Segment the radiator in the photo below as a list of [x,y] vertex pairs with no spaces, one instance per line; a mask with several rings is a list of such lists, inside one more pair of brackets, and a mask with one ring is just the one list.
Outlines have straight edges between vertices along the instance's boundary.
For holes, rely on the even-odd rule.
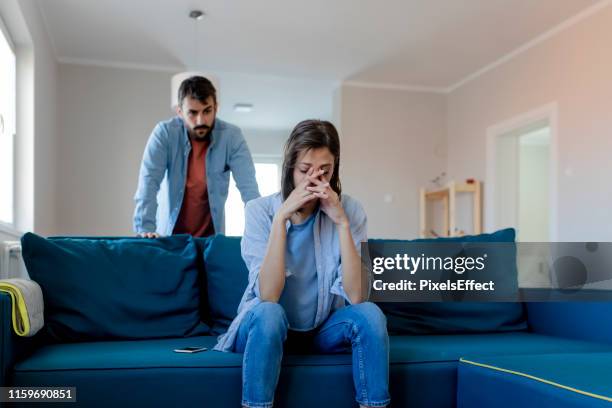
[[0,279],[13,278],[27,278],[27,272],[22,258],[20,241],[2,241],[0,244]]

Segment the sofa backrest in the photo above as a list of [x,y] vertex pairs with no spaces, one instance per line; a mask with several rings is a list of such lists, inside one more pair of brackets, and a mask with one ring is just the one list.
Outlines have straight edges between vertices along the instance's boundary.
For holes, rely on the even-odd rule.
[[45,304],[45,329],[51,337],[60,342],[117,339],[135,339],[189,336],[207,333],[208,329],[201,321],[199,310],[200,290],[198,283],[201,275],[197,267],[198,250],[190,235],[180,235],[158,239],[93,237],[89,238],[44,238],[28,232],[22,238],[23,258],[31,278],[41,286]]
[[[395,303],[378,303],[387,317],[389,332],[397,334],[434,333],[474,333],[525,330],[527,327],[523,303],[497,302],[397,302]],[[240,238],[218,235],[207,241],[204,256],[207,287],[207,298],[213,334],[223,333],[236,315],[238,306],[248,281],[248,271],[242,259],[240,251]],[[431,240],[427,241],[486,242],[514,242],[515,233],[513,229],[506,229],[495,233],[457,238]],[[412,242],[393,240],[370,240],[374,242]]]
[[248,283],[248,270],[242,258],[240,247],[241,238],[219,235],[207,239],[203,252],[205,276],[204,280],[206,287],[202,292],[206,299],[211,334],[217,335],[225,332],[236,315],[240,301]]

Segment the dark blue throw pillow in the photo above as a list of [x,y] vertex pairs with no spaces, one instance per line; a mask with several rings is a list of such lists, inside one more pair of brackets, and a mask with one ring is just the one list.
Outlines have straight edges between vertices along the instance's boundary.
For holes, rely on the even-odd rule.
[[229,325],[236,315],[240,301],[248,283],[248,270],[242,258],[240,247],[241,237],[228,237],[220,234],[214,236],[209,242],[205,250],[204,257],[206,276],[208,304],[212,324],[211,333],[220,334],[226,331]]
[[211,326],[210,311],[207,296],[207,285],[205,269],[203,256],[205,251],[213,237],[212,235],[208,237],[193,237],[198,253],[198,268],[200,271],[199,277],[200,299],[200,316],[203,322]]
[[45,304],[45,327],[51,336],[61,342],[115,339],[138,339],[191,336],[205,334],[209,329],[200,321],[199,302],[200,294],[196,245],[190,236],[183,235],[154,239],[132,238],[44,238],[28,232],[22,238],[23,257],[30,277],[41,286]]
[[[388,329],[391,334],[440,334],[463,333],[499,332],[522,330],[527,328],[523,304],[516,302],[381,302],[377,303],[387,317]],[[515,229],[509,228],[489,234],[447,238],[425,239],[418,239],[410,241],[387,240],[391,242],[448,243],[452,242],[473,243],[513,243],[515,239]],[[515,282],[517,289],[518,287],[514,254],[508,251],[502,254],[501,261],[505,257],[509,257],[508,262],[512,264],[503,268],[504,272],[509,271],[513,272],[506,278]],[[511,282],[507,282],[505,287],[512,289]],[[379,242],[386,240],[369,240]],[[496,251],[493,246],[490,251]]]

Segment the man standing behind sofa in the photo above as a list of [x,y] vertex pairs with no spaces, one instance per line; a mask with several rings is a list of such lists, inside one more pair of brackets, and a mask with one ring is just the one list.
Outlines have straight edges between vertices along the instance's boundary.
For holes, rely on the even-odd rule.
[[135,195],[134,230],[140,236],[150,238],[167,235],[185,233],[200,237],[224,232],[224,208],[228,193],[230,170],[245,203],[260,196],[255,176],[255,168],[246,143],[239,128],[216,118],[217,108],[216,90],[209,80],[200,76],[193,76],[183,81],[178,92],[177,117],[157,123],[147,143],[141,165],[137,191]]

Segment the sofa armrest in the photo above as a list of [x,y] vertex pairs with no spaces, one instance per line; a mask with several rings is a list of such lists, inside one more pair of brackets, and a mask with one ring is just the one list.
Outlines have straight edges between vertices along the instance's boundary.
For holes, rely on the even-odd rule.
[[32,337],[21,337],[16,335],[12,326],[12,307],[11,298],[6,292],[0,292],[0,386],[7,386],[9,379],[9,373],[16,362],[31,353],[40,345],[42,336],[37,335]]
[[540,334],[612,344],[612,302],[526,302],[528,323],[531,331]]

